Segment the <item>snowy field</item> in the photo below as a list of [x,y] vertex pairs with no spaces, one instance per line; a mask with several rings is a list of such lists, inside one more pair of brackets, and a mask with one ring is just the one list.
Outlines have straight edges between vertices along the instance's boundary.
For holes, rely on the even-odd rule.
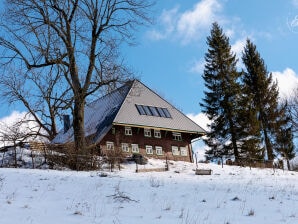
[[[298,223],[298,173],[280,170],[264,169],[254,169],[224,166],[223,170],[220,165],[209,164],[199,164],[199,168],[211,168],[214,172],[209,176],[194,175],[195,164],[179,162],[171,162],[170,171],[164,172],[135,173],[135,164],[123,165],[123,170],[111,173],[106,171],[107,177],[102,177],[102,172],[85,172],[23,169],[4,168],[0,169],[0,224],[52,224],[56,223],[73,224],[155,224],[250,224],[261,224],[266,223],[275,224],[284,223],[293,224]],[[164,166],[163,162],[155,160],[149,160],[147,167],[160,167]]]

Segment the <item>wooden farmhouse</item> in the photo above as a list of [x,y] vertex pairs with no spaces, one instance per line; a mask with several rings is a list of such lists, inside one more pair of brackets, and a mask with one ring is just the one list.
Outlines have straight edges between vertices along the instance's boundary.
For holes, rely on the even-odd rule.
[[[112,92],[87,105],[85,109],[85,128],[86,136],[89,142],[99,145],[100,149],[103,154],[108,150],[113,150],[118,149],[128,155],[139,153],[147,157],[152,157],[162,159],[178,160],[192,162],[192,141],[204,135],[205,131],[193,121],[153,91],[138,80],[134,80],[129,82]],[[73,141],[73,129],[68,124],[57,136],[52,143],[65,143]]]

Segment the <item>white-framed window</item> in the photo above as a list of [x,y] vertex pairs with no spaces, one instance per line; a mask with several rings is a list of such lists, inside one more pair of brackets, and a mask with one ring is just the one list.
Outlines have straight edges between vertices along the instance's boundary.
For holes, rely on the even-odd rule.
[[156,155],[163,155],[163,151],[161,146],[157,146],[155,147],[156,153]]
[[132,153],[139,153],[139,148],[138,144],[131,144],[131,149]]
[[151,129],[146,129],[145,127],[144,132],[144,136],[147,137],[151,137]]
[[180,155],[178,146],[172,146],[172,154],[175,156]]
[[130,127],[125,127],[125,135],[130,135],[131,137],[132,133],[132,128]]
[[161,138],[161,131],[159,130],[154,130],[154,137],[157,138]]
[[173,132],[173,140],[180,141],[182,141],[182,138],[181,133],[175,132]]
[[127,143],[122,143],[121,145],[123,153],[124,152],[129,152],[129,145]]
[[153,154],[153,150],[152,146],[148,145],[146,145],[146,153],[149,154]]
[[106,149],[109,150],[114,150],[114,142],[111,142],[107,141],[106,144]]
[[187,148],[185,147],[180,147],[180,150],[181,156],[187,156],[188,155],[187,150]]

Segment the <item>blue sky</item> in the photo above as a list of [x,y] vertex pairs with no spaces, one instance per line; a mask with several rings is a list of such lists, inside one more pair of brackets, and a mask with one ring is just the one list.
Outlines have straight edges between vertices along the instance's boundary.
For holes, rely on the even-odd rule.
[[[141,29],[138,35],[138,47],[126,49],[126,58],[141,75],[141,80],[147,85],[159,93],[185,113],[196,115],[202,112],[199,104],[203,96],[204,83],[201,77],[204,66],[204,55],[207,50],[206,38],[210,33],[211,24],[216,20],[229,38],[232,49],[240,59],[246,38],[250,38],[256,45],[258,50],[265,61],[267,68],[279,81],[281,96],[291,89],[298,80],[298,1],[286,0],[251,0],[247,1],[233,0],[190,0],[186,1],[172,0],[157,1],[155,8],[155,17],[156,23],[152,26]],[[242,67],[240,62],[237,67]]]
[[[158,0],[151,13],[156,22],[152,25],[140,28],[136,34],[137,45],[133,47],[124,47],[122,52],[127,64],[134,68],[138,78],[146,85],[158,93],[187,115],[192,114],[193,119],[203,126],[200,115],[201,111],[199,104],[203,96],[204,83],[201,77],[204,66],[204,55],[207,50],[206,38],[210,33],[211,23],[217,21],[229,38],[232,49],[240,59],[246,38],[250,38],[257,47],[267,66],[268,71],[272,72],[279,82],[281,94],[286,94],[298,81],[298,0],[200,0]],[[2,105],[0,112],[0,119],[9,115],[14,111],[22,111],[23,107]],[[239,69],[243,66],[239,63]]]

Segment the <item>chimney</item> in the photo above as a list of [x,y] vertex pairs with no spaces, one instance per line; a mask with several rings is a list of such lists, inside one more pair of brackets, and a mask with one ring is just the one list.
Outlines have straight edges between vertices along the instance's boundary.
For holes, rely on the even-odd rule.
[[70,126],[70,116],[68,115],[63,115],[64,130],[64,134],[65,133],[69,130]]

